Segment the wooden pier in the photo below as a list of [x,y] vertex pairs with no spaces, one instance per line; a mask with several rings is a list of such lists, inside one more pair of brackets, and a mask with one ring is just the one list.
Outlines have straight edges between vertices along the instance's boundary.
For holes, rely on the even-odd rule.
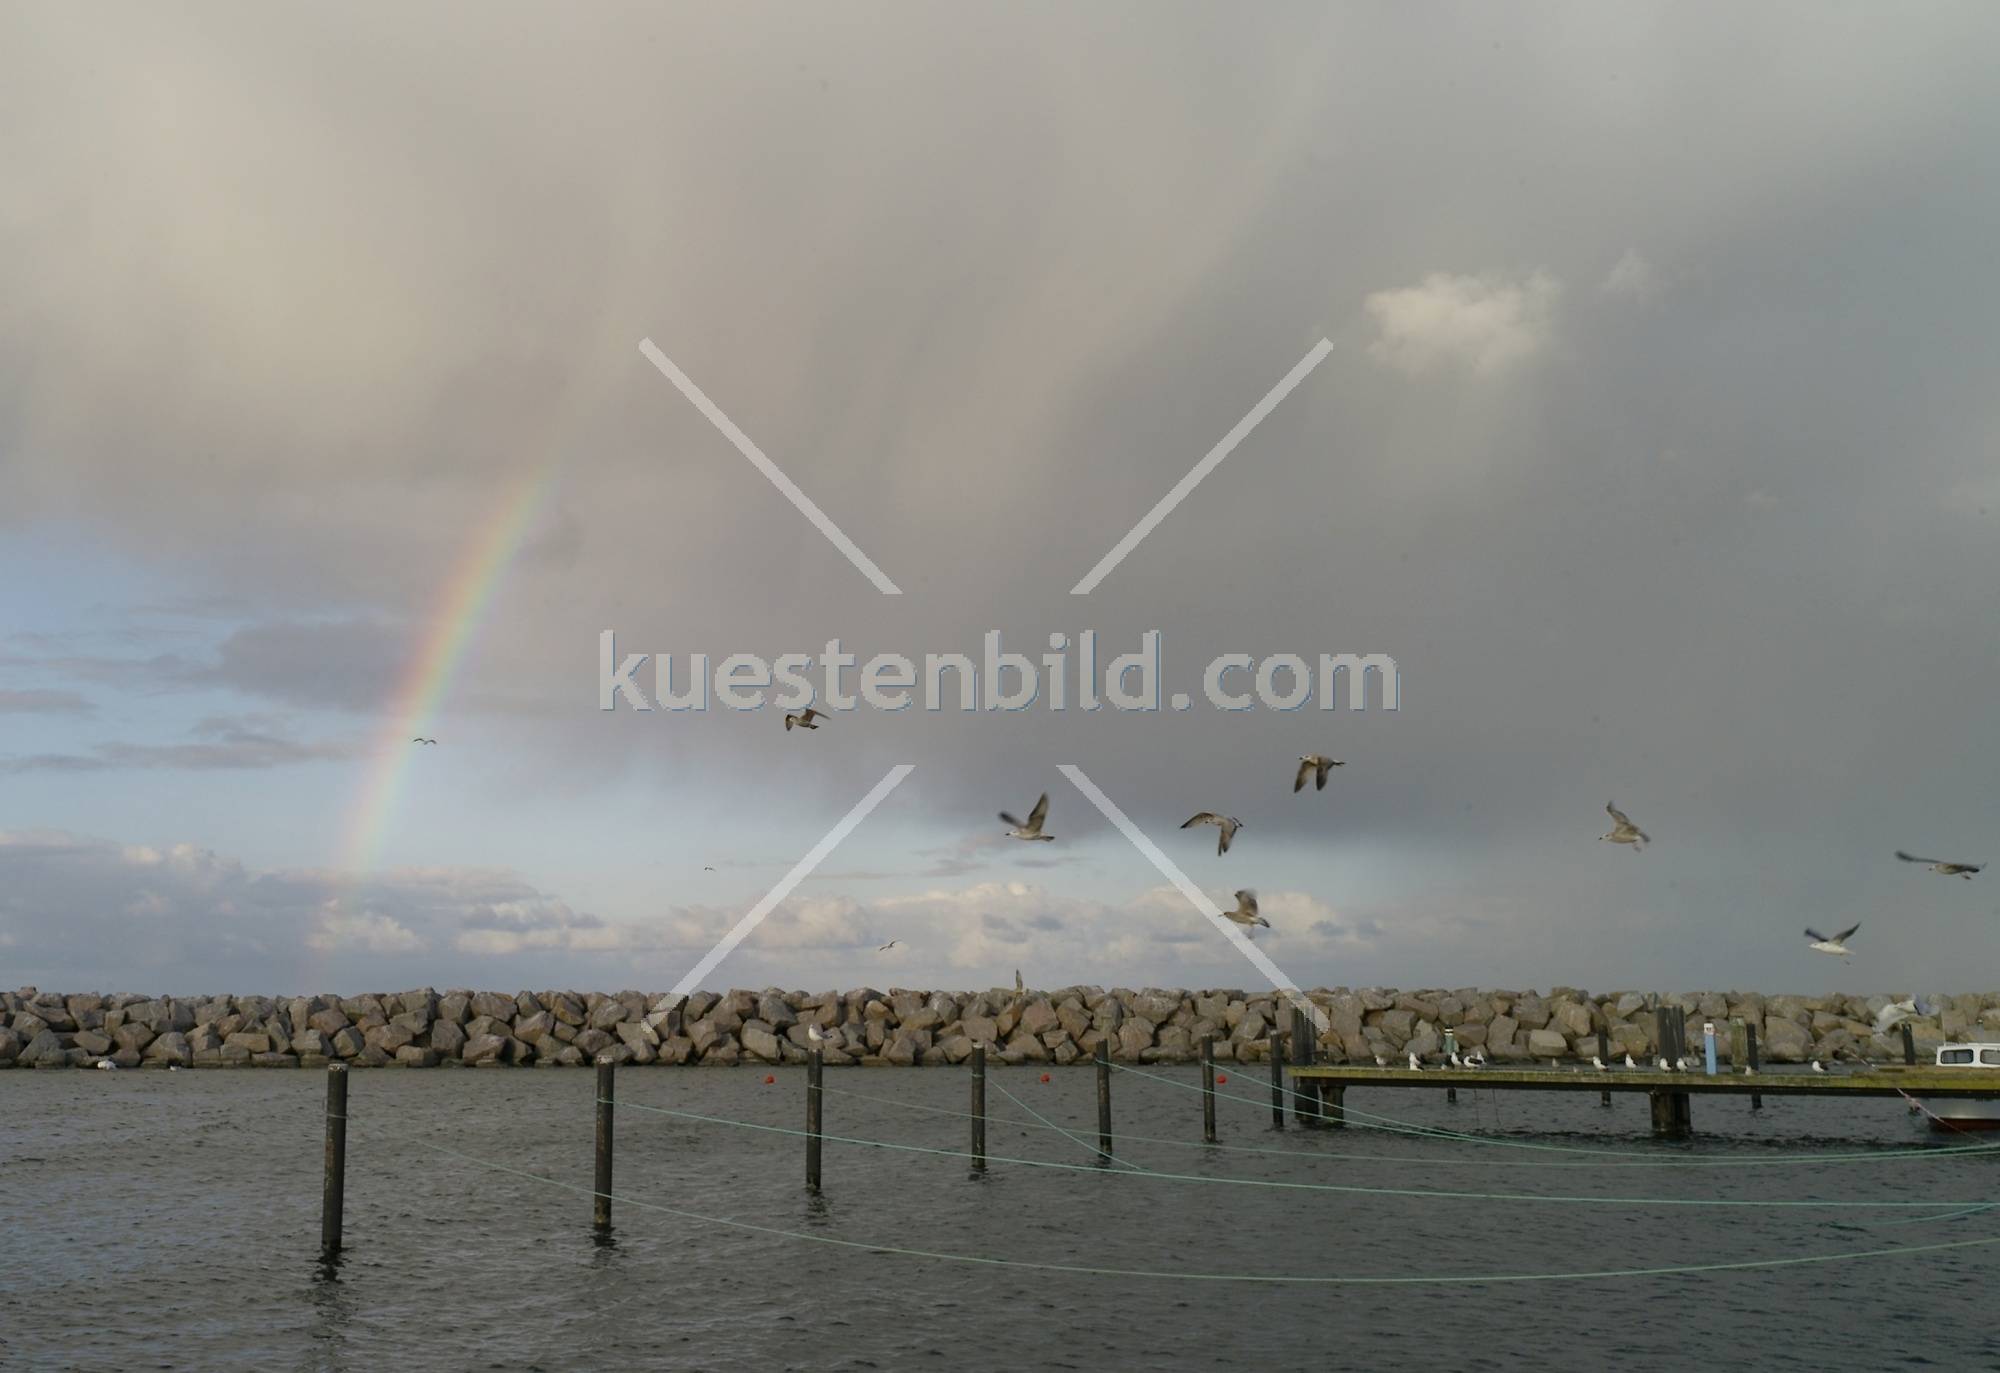
[[1645,1093],[1651,1098],[1654,1133],[1677,1138],[1693,1132],[1689,1097],[1701,1094],[1748,1096],[1917,1097],[1996,1098],[1996,1083],[1965,1072],[1931,1067],[1883,1066],[1862,1072],[1765,1074],[1680,1072],[1650,1070],[1480,1069],[1427,1068],[1422,1070],[1335,1065],[1299,1065],[1290,1070],[1301,1094],[1318,1091],[1324,1126],[1341,1127],[1347,1088],[1456,1089]]

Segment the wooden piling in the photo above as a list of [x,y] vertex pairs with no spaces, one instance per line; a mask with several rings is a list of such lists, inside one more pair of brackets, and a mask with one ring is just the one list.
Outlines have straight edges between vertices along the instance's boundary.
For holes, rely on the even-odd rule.
[[1320,1086],[1320,1096],[1324,1118],[1323,1123],[1327,1128],[1344,1128],[1345,1123],[1344,1110],[1344,1085],[1336,1083],[1321,1081]]
[[615,1096],[615,1065],[607,1058],[599,1058],[596,1067],[596,1101],[595,1170],[593,1222],[595,1231],[601,1235],[610,1232],[613,1176],[613,1108]]
[[329,1065],[327,1078],[321,1242],[321,1261],[331,1262],[337,1259],[342,1243],[345,1143],[348,1100],[348,1073],[344,1064],[336,1062]]
[[[1608,1033],[1603,1029],[1599,1029],[1596,1035],[1598,1060],[1608,1066],[1610,1062],[1610,1050]],[[1600,1093],[1600,1105],[1609,1108],[1612,1104],[1612,1098],[1609,1089]]]
[[1900,1024],[1905,1065],[1914,1066],[1917,1061],[1912,1025],[1906,1020]]
[[1098,1121],[1100,1161],[1107,1166],[1113,1161],[1113,1150],[1111,1116],[1111,1064],[1107,1042],[1099,1041],[1096,1057]]
[[1274,1129],[1282,1130],[1285,1126],[1284,1069],[1285,1037],[1274,1031],[1269,1040],[1269,1059],[1271,1067],[1271,1099]]
[[[1292,1014],[1291,1052],[1295,1067],[1308,1067],[1312,1066],[1316,1040],[1311,1022],[1302,1010],[1294,1006]],[[1316,1128],[1319,1122],[1316,1106],[1316,1083],[1305,1089],[1299,1085],[1301,1080],[1295,1078],[1292,1096],[1294,1121],[1304,1128]]]
[[821,1183],[822,1137],[822,1086],[823,1052],[817,1048],[809,1050],[807,1065],[807,1123],[806,1158],[807,1188],[814,1192],[819,1191]]
[[[1760,1070],[1761,1066],[1757,1027],[1754,1023],[1745,1022],[1746,1061],[1749,1072],[1754,1075]],[[1762,1095],[1752,1092],[1750,1103],[1752,1110],[1760,1110],[1762,1106]]]
[[986,1168],[986,1147],[985,1050],[983,1045],[974,1045],[971,1059],[972,1068],[970,1116],[972,1166],[975,1171],[984,1172]]
[[1203,1036],[1201,1043],[1201,1053],[1203,1088],[1203,1129],[1204,1143],[1217,1143],[1215,1090],[1216,1084],[1216,1073],[1213,1036]]

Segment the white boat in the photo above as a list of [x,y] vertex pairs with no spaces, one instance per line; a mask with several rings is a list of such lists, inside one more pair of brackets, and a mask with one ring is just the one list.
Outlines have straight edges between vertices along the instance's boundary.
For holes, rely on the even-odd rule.
[[1916,1103],[1934,1131],[1963,1131],[2000,1129],[2000,1043],[1941,1044],[1936,1052],[1935,1067],[1939,1069],[1981,1071],[1993,1074],[1995,1098],[1926,1098]]

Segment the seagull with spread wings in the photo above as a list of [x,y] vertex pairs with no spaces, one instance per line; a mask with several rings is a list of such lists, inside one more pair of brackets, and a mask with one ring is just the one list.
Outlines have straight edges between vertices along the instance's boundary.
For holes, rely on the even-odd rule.
[[1636,826],[1628,816],[1611,803],[1607,803],[1606,811],[1614,819],[1614,829],[1598,837],[1602,841],[1631,845],[1633,853],[1639,852],[1650,840],[1650,836]]
[[829,718],[826,714],[809,707],[801,712],[784,714],[784,727],[788,732],[795,727],[807,729],[817,729],[819,720]]
[[1258,914],[1258,902],[1254,892],[1246,889],[1234,893],[1237,904],[1235,909],[1221,912],[1224,917],[1235,923],[1249,927],[1248,937],[1254,938],[1254,928],[1259,927],[1270,928],[1270,922]]
[[1314,776],[1316,790],[1323,790],[1326,784],[1328,773],[1331,768],[1344,766],[1344,761],[1315,754],[1307,754],[1300,757],[1294,783],[1295,794],[1302,789],[1308,776]]
[[1950,862],[1917,856],[1898,849],[1896,856],[1902,861],[1924,865],[1930,870],[1946,876],[1957,876],[1969,881],[1976,874],[1983,870],[1984,864],[1975,864]]
[[1212,824],[1219,828],[1218,855],[1226,854],[1236,832],[1243,827],[1240,820],[1208,811],[1203,811],[1186,820],[1180,828],[1184,829],[1203,824]]
[[999,818],[1009,826],[1008,837],[1026,841],[1053,841],[1053,836],[1041,832],[1047,815],[1049,803],[1047,793],[1042,793],[1025,823],[1004,811],[999,813]]

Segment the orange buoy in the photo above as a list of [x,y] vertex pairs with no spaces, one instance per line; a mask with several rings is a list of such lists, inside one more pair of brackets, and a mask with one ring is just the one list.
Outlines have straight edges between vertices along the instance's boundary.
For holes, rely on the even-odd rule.
[[764,1079],[765,1085],[770,1085],[775,1083],[775,1075],[767,1074]]
[[1045,1073],[1040,1076],[1040,1082],[1045,1084],[1051,1081],[1050,1074]]

